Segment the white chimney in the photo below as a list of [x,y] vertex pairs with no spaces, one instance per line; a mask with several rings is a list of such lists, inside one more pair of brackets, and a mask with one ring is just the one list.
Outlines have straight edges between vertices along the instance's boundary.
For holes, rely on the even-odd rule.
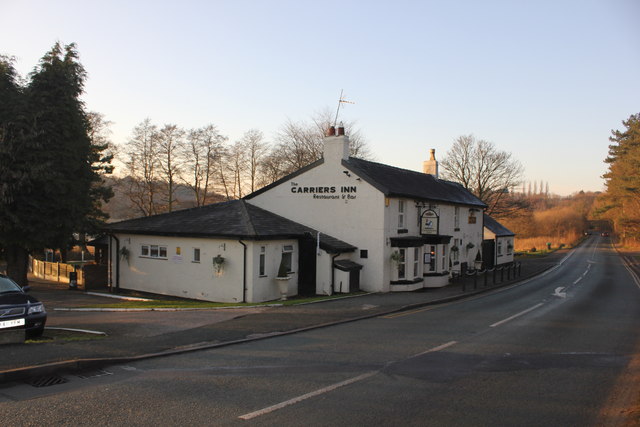
[[339,163],[343,160],[348,160],[350,152],[349,145],[349,139],[345,134],[344,127],[341,123],[337,130],[333,125],[328,129],[325,135],[324,142],[324,150],[323,157],[326,162],[335,162]]
[[437,180],[438,178],[438,163],[436,159],[435,158],[435,149],[430,149],[430,156],[429,160],[423,162],[423,173],[433,175]]

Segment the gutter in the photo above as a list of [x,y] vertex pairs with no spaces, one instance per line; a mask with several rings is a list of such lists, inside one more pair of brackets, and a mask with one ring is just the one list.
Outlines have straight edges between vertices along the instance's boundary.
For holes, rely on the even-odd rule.
[[246,295],[247,291],[246,282],[246,275],[247,253],[247,246],[242,240],[238,240],[238,241],[243,247],[243,277],[242,284],[243,288],[242,293],[242,303],[246,303]]
[[[118,238],[117,238],[115,234],[109,234],[110,238],[115,239],[116,243],[115,261],[116,265],[115,280],[115,292],[119,292],[119,287],[120,265],[120,242]],[[112,257],[112,250],[109,251],[109,256]],[[113,269],[113,267],[113,259],[111,259],[111,265]],[[113,293],[113,283],[111,283],[111,288]],[[110,281],[113,282],[113,276]]]

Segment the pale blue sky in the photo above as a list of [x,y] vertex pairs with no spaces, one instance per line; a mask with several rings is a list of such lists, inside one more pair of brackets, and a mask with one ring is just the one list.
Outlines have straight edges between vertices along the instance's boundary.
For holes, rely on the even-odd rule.
[[640,0],[436,1],[242,1],[142,1],[0,0],[0,53],[18,57],[17,68],[25,76],[56,41],[76,43],[89,76],[84,97],[88,109],[102,113],[113,122],[113,141],[124,144],[134,126],[149,116],[157,124],[174,123],[187,128],[213,123],[234,141],[250,128],[261,129],[269,141],[285,120],[304,120],[323,108],[335,109],[340,90],[356,104],[344,106],[342,118],[357,121],[377,161],[419,171],[431,147],[441,159],[458,136],[471,133],[513,154],[524,166],[527,180],[548,181],[552,192],[563,195],[582,190],[601,190],[611,129],[620,129],[622,120],[640,111]]

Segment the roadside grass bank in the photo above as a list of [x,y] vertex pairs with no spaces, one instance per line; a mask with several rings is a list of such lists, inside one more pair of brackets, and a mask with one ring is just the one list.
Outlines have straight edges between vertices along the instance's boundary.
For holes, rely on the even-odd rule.
[[79,331],[75,331],[55,329],[49,329],[45,328],[43,335],[41,337],[25,339],[25,344],[39,344],[57,342],[67,342],[84,341],[104,339],[107,335],[101,334],[90,333]]

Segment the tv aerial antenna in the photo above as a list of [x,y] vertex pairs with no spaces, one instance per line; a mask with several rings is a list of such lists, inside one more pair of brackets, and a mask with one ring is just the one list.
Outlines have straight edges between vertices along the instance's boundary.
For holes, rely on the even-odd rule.
[[338,125],[337,124],[337,121],[341,105],[344,103],[351,104],[355,104],[355,102],[352,102],[345,99],[343,95],[343,90],[342,88],[340,95],[340,99],[339,97],[338,104],[336,114],[334,122],[334,126]]

